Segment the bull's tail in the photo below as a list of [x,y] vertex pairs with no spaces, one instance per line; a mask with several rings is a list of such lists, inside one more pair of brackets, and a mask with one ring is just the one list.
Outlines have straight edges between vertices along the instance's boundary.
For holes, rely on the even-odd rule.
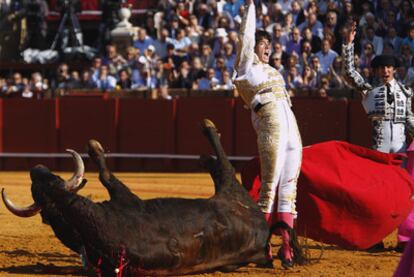
[[217,157],[217,160],[214,164],[211,157],[206,159],[205,156],[202,160],[203,164],[207,167],[216,183],[216,192],[222,189],[227,184],[232,184],[235,178],[235,172],[233,167],[228,159],[220,141],[220,136],[216,127],[213,122],[207,119],[204,119],[202,125],[203,128],[202,133],[206,136],[212,147]]

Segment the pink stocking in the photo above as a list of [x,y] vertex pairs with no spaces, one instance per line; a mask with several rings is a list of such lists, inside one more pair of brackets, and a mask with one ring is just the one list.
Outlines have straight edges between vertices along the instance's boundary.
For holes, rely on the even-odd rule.
[[[288,230],[281,228],[280,227],[280,231],[282,239],[282,254],[286,260],[292,260],[293,258],[293,251],[290,245],[290,238]],[[279,213],[277,214],[278,220],[283,222],[287,224],[290,228],[293,228],[293,221],[294,219],[292,214],[291,213],[283,212],[284,213]]]

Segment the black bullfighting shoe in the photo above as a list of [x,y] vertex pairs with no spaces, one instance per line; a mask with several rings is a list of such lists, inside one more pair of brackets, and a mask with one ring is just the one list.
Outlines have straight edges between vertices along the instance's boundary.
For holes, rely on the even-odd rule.
[[[281,247],[278,252],[278,257],[281,261],[282,266],[286,269],[292,268],[295,264],[302,265],[306,264],[306,259],[303,254],[302,250],[299,244],[295,230],[287,225],[284,221],[280,221],[275,224],[274,228],[277,228],[282,236],[283,243]],[[285,246],[290,248],[291,257],[287,257]]]

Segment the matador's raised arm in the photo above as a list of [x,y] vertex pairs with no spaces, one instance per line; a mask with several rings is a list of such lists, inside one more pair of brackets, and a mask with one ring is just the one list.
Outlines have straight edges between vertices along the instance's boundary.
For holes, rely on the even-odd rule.
[[345,44],[342,45],[342,56],[344,60],[345,66],[345,71],[347,76],[350,80],[355,88],[361,92],[363,96],[367,95],[368,91],[372,89],[372,86],[364,80],[364,79],[355,68],[354,63],[354,44],[353,42],[355,38],[356,32],[356,22],[353,22],[351,27],[350,25],[348,29],[345,38]]
[[242,76],[248,72],[249,68],[252,66],[254,59],[255,34],[256,28],[256,15],[255,6],[252,0],[248,6],[247,10],[243,17],[240,29],[239,36],[239,40],[237,46],[237,54],[235,64],[235,69],[238,76]]
[[354,63],[354,45],[355,44],[351,43],[350,44],[342,45],[342,56],[344,60],[345,66],[345,72],[347,76],[350,80],[353,86],[365,96],[372,87],[369,83],[365,81],[363,77],[360,74],[355,68]]

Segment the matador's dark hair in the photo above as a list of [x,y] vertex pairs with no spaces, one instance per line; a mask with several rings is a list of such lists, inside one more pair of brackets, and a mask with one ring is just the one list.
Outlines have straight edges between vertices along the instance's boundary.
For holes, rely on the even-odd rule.
[[265,39],[267,39],[270,43],[272,40],[272,38],[270,34],[266,31],[262,29],[255,31],[255,46],[260,40]]

